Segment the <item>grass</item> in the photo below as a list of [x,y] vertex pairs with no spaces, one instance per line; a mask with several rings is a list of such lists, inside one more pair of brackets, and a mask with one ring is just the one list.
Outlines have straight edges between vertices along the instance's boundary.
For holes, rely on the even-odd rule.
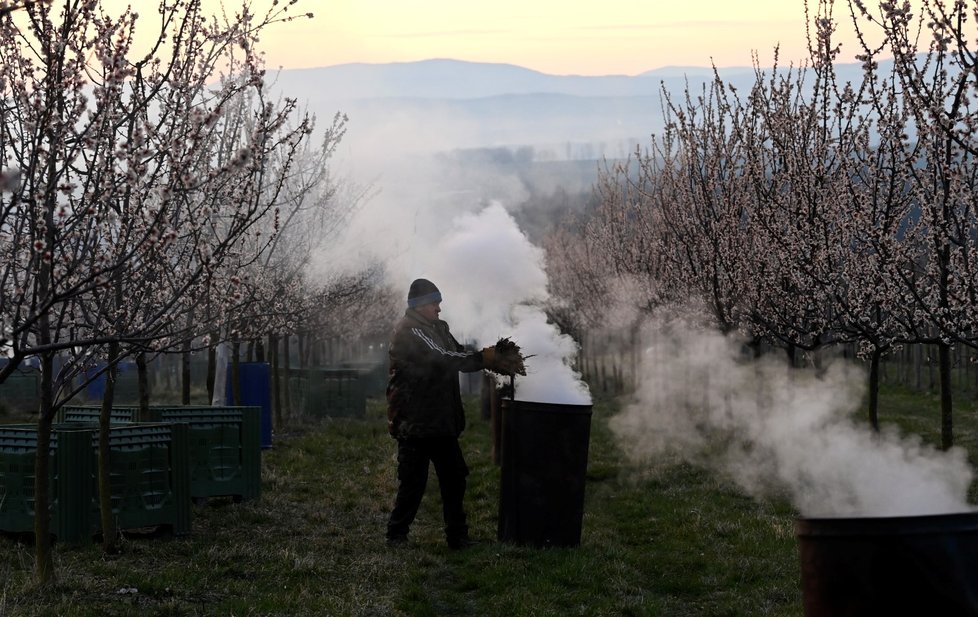
[[[489,429],[470,403],[469,426],[462,441],[471,471],[466,501],[473,536],[486,542],[464,552],[451,552],[443,542],[439,495],[433,476],[409,545],[391,550],[382,539],[395,485],[395,444],[386,434],[382,405],[372,401],[366,420],[337,419],[275,435],[275,447],[263,454],[263,497],[254,503],[217,500],[194,508],[193,533],[187,537],[126,537],[121,555],[103,556],[97,545],[56,547],[57,585],[39,592],[31,587],[32,546],[15,538],[0,537],[0,616],[177,615],[452,615],[511,616],[528,615],[801,616],[800,570],[793,531],[794,511],[784,502],[753,500],[704,470],[673,460],[638,468],[624,461],[606,424],[617,408],[606,402],[594,405],[581,547],[545,550],[495,543],[500,470],[491,463]],[[887,389],[881,417],[934,439],[939,433],[939,416],[930,398]],[[974,408],[958,413],[961,442],[974,450]]]

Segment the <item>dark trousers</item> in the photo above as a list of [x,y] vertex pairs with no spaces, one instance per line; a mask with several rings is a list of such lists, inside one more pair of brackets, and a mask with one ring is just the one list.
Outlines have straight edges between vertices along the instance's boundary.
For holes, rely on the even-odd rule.
[[390,516],[386,534],[388,538],[406,537],[410,526],[415,518],[425,491],[428,477],[429,463],[433,463],[438,480],[441,494],[446,537],[450,541],[469,537],[463,502],[467,476],[469,472],[456,437],[446,437],[408,438],[398,439],[398,465],[397,472],[399,484],[394,506]]

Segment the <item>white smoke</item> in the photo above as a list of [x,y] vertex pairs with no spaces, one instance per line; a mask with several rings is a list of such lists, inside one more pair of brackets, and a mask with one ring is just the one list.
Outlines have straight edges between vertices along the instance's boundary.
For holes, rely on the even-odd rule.
[[968,511],[967,494],[973,475],[963,450],[956,448],[944,453],[922,443],[919,438],[899,436],[895,431],[872,432],[868,426],[852,420],[865,391],[866,376],[860,368],[838,358],[819,371],[788,368],[787,362],[774,358],[752,359],[738,338],[674,324],[667,328],[650,328],[645,336],[649,343],[643,357],[643,379],[635,401],[612,420],[612,428],[631,454],[638,458],[670,453],[720,469],[752,495],[788,494],[804,516],[905,516]]
[[466,213],[456,218],[442,238],[428,247],[430,257],[424,270],[419,270],[416,274],[433,280],[443,293],[442,315],[451,325],[455,333],[482,346],[493,345],[499,338],[509,337],[521,346],[522,353],[531,357],[526,360],[527,376],[516,378],[516,398],[520,400],[564,404],[591,404],[590,393],[572,366],[578,347],[576,342],[547,321],[542,305],[548,296],[543,252],[526,238],[511,215],[497,202],[476,213]]
[[[345,236],[322,251],[317,260],[323,270],[353,269],[372,258],[386,263],[392,285],[406,293],[412,279],[424,277],[438,285],[443,297],[441,317],[447,321],[457,339],[485,348],[503,337],[512,338],[530,358],[526,361],[527,375],[515,377],[516,397],[521,400],[565,404],[591,404],[590,393],[572,366],[578,350],[578,343],[547,322],[544,307],[548,299],[548,281],[544,266],[544,252],[530,242],[499,199],[487,204],[482,193],[487,182],[473,182],[472,194],[442,191],[445,168],[432,158],[420,155],[412,158],[377,159],[370,162],[385,165],[383,173],[377,177],[376,190],[347,228]],[[518,191],[504,183],[495,182],[507,199],[520,199]]]

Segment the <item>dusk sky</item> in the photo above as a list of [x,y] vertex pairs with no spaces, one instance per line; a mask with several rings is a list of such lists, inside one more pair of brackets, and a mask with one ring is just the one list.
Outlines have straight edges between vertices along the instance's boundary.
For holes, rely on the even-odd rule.
[[780,43],[786,60],[806,56],[804,5],[801,0],[753,0],[749,3],[720,0],[606,0],[599,2],[569,2],[565,0],[497,0],[493,2],[473,2],[454,0],[422,0],[414,2],[395,0],[308,0],[297,5],[297,9],[314,11],[314,20],[279,25],[262,37],[269,65],[290,68],[322,66],[352,62],[375,63],[443,58],[515,64],[553,74],[635,74],[664,66],[750,65],[752,50],[758,50],[762,60],[773,58],[773,48]]
[[[750,66],[753,51],[765,67],[773,62],[775,46],[781,45],[781,64],[807,59],[804,0],[754,0],[745,3],[726,0],[604,0],[600,2],[569,2],[565,0],[496,0],[492,3],[454,0],[300,0],[291,10],[299,15],[312,11],[314,18],[276,24],[264,32],[261,45],[270,68],[308,68],[355,62],[374,63],[400,62],[439,58],[514,64],[548,73],[590,75],[619,74],[631,75],[666,66]],[[202,0],[208,12],[239,6],[235,0]],[[115,12],[128,4],[127,0],[100,0],[105,9]],[[844,37],[842,61],[852,61],[856,46]],[[840,1],[836,17],[848,23],[848,8]],[[272,0],[252,0],[255,13],[266,9]]]

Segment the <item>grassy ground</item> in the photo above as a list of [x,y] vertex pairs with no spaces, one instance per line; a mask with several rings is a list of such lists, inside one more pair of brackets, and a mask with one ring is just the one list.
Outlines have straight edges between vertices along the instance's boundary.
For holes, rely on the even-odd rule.
[[[593,416],[582,545],[578,548],[543,550],[495,543],[499,471],[491,462],[488,426],[471,408],[463,444],[471,470],[467,503],[473,535],[487,542],[461,553],[448,550],[442,537],[438,494],[433,477],[409,546],[391,549],[383,542],[383,532],[394,489],[394,443],[386,434],[380,404],[371,404],[368,420],[335,420],[276,436],[275,447],[263,455],[263,498],[250,504],[219,500],[194,508],[193,533],[188,537],[126,538],[121,555],[103,556],[96,545],[55,549],[59,583],[43,593],[31,589],[32,546],[0,536],[0,617],[19,615],[454,615],[501,616],[530,615],[801,616],[798,557],[793,532],[794,513],[786,503],[755,501],[700,469],[665,460],[650,468],[634,469],[621,459],[606,424],[615,407],[597,403]],[[885,394],[884,421],[896,421],[927,435],[940,429],[933,401],[891,390]],[[960,413],[959,434],[967,434],[975,424],[973,410]]]

